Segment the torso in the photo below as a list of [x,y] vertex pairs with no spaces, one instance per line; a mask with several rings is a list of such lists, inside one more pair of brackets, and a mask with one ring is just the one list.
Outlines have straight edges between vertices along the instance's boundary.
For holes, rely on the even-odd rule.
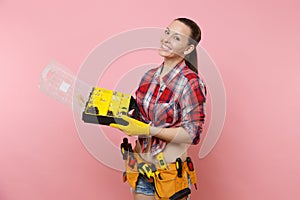
[[[173,163],[177,160],[176,159],[180,157],[182,161],[185,161],[187,156],[187,150],[189,146],[188,144],[180,143],[168,143],[163,151],[164,155],[164,158],[167,163]],[[140,147],[139,142],[137,142],[136,149],[137,153],[146,161],[150,163],[156,164],[157,163],[157,159],[155,157],[151,156],[149,152],[147,151],[144,153],[142,153]]]
[[[182,160],[186,160],[187,155],[187,151],[188,145],[186,144],[180,143],[182,144],[176,143],[168,143],[163,151],[164,155],[164,158],[167,163],[174,163],[179,156],[181,159]],[[146,161],[150,163],[154,163],[154,165],[157,161],[156,158],[150,155],[150,153],[141,153],[141,151],[139,151],[139,155]],[[162,81],[162,77],[166,75],[170,70],[171,69],[167,68],[164,67],[159,77],[160,81]],[[150,141],[149,143],[151,143]]]
[[[168,163],[174,163],[179,156],[183,162],[184,160],[185,162],[187,155],[187,150],[190,145],[189,144],[181,143],[171,143],[171,142],[166,144],[165,148],[163,150],[165,161]],[[144,160],[150,163],[157,163],[157,159],[149,153],[150,149],[147,149],[142,153],[140,144],[137,141],[136,150]],[[149,105],[153,107],[149,107],[143,108],[145,112],[145,116],[147,114],[149,119],[153,114],[154,117],[153,113],[147,113],[150,109],[152,112],[155,110],[155,114],[159,115],[158,112],[154,109],[153,105]],[[160,82],[162,82],[162,78],[167,74],[169,73],[171,69],[167,68],[163,68],[163,69],[159,75],[158,79],[159,78]],[[140,94],[139,98],[139,103],[142,105],[148,105],[143,102],[145,96],[145,92],[144,94]],[[170,101],[174,103],[176,98],[177,99],[180,94],[174,93],[174,95]],[[169,112],[170,116],[169,117],[173,118],[173,114],[173,113],[178,115],[177,110],[172,111],[174,112]],[[159,123],[164,120],[158,120],[160,121],[155,121],[155,123]],[[178,119],[174,118],[176,120],[171,120],[170,124]],[[151,141],[148,141],[148,144],[151,144]],[[168,93],[163,93],[167,95],[170,93],[166,92]],[[169,104],[169,101],[164,104]],[[182,83],[181,81],[181,85],[185,85]],[[176,81],[172,84],[177,83]],[[153,117],[151,120],[155,119]],[[162,125],[158,124],[156,124],[160,126]],[[156,72],[152,72],[153,74]],[[160,106],[164,106],[163,104]],[[166,110],[162,110],[163,112]],[[149,84],[149,82],[146,83]],[[148,76],[151,77],[153,76]],[[184,79],[179,79],[182,80]],[[169,84],[171,83],[166,83]],[[167,87],[169,86],[168,84]]]

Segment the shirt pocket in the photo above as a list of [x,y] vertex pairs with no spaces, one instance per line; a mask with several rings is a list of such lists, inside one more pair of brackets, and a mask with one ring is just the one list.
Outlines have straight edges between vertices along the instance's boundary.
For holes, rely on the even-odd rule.
[[176,103],[175,102],[163,103],[157,102],[154,106],[153,112],[154,112],[155,119],[154,124],[156,126],[160,126],[165,127],[169,126],[173,124],[178,120],[179,116],[178,108]]

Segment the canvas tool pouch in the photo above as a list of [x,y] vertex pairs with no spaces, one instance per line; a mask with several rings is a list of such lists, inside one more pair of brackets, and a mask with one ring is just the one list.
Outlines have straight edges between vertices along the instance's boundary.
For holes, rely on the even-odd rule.
[[[157,178],[154,181],[155,188],[156,192],[155,196],[157,200],[158,199],[166,200],[168,199],[175,194],[182,191],[187,188],[189,188],[189,184],[188,177],[192,178],[191,177],[192,172],[189,172],[185,162],[183,162],[182,177],[178,177],[178,175],[175,164],[168,164],[168,170],[158,170],[160,173],[161,179]],[[195,178],[195,173],[193,170],[193,175]],[[191,182],[193,183],[193,181],[191,178]]]
[[[156,199],[166,200],[178,192],[179,192],[187,188],[189,188],[189,184],[188,177],[190,178],[192,184],[196,184],[196,175],[195,171],[189,171],[186,162],[182,162],[182,177],[178,177],[178,175],[175,164],[168,164],[168,170],[164,170],[157,168],[158,173],[159,172],[160,176],[159,178],[156,174],[154,181],[153,181],[156,193],[155,194]],[[138,179],[139,175],[137,168],[138,163],[146,162],[136,153],[135,152],[135,157],[137,161],[137,163],[133,168],[128,165],[129,159],[126,160],[126,179],[130,186],[135,190],[136,188],[136,183]]]
[[[125,173],[126,178],[125,180],[129,183],[130,187],[134,189],[135,191],[136,187],[136,183],[138,179],[139,173],[137,169],[138,162],[139,164],[141,161],[139,157],[140,156],[135,156],[136,160],[137,158],[137,163],[135,164],[133,168],[129,165],[130,160],[128,158],[125,163],[126,175]],[[136,152],[135,155],[137,155]]]

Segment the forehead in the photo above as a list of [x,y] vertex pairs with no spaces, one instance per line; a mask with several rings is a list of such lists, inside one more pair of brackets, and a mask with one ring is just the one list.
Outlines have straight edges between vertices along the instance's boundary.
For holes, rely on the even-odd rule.
[[174,21],[170,24],[169,25],[167,28],[168,28],[173,32],[189,37],[191,32],[190,28],[186,25],[183,23],[179,21],[176,20]]

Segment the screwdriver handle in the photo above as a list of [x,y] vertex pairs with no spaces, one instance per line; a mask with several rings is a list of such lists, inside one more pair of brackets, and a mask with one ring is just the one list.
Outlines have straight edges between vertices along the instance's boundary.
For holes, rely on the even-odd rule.
[[192,162],[190,157],[187,157],[186,160],[188,168],[190,171],[194,171],[194,167],[193,162]]
[[130,166],[133,170],[134,167],[137,163],[137,161],[135,157],[134,158],[133,148],[132,150],[132,146],[129,142],[128,147],[128,154],[129,152],[128,160],[129,158],[128,162],[129,168]]
[[182,175],[182,162],[181,158],[177,158],[176,161],[176,167],[178,175],[178,177],[180,177],[181,179]]
[[126,160],[127,159],[128,151],[128,139],[127,138],[123,138],[123,143],[121,143],[121,147],[119,148],[121,148],[121,152],[123,157],[123,160]]

